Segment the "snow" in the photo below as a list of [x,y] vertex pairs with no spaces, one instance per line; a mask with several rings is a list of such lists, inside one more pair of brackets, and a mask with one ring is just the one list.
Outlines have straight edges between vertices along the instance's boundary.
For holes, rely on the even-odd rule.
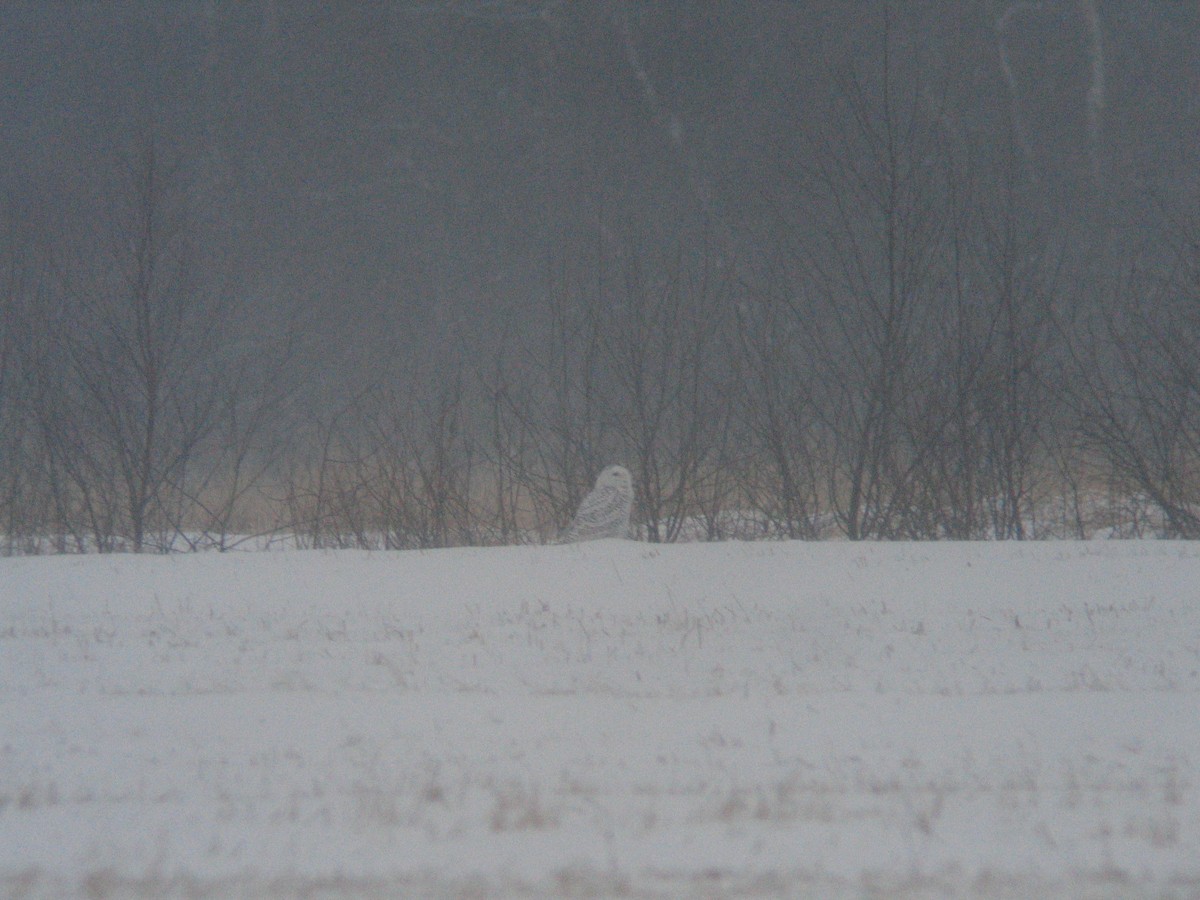
[[1200,895],[1200,544],[1167,542],[850,544],[844,542],[651,545],[606,540],[578,545],[409,552],[305,552],[2,559],[0,567],[0,895],[40,897],[259,896],[526,896],[1103,897]]

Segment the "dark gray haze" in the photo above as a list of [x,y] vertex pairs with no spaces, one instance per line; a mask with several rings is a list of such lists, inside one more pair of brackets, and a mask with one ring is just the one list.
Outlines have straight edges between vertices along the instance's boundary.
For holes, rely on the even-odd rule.
[[1200,433],[1194,301],[1200,293],[1200,5],[1138,0],[879,2],[460,0],[361,3],[116,1],[0,3],[0,226],[6,282],[0,414],[5,420],[8,533],[56,533],[58,549],[144,547],[152,530],[169,545],[183,532],[307,524],[311,543],[439,544],[542,539],[561,527],[602,466],[621,461],[634,473],[639,528],[669,541],[699,518],[709,538],[728,534],[723,510],[754,509],[763,532],[792,537],[1030,536],[1051,494],[1062,533],[1092,533],[1086,488],[1149,499],[1164,534],[1200,534]]
[[[1149,190],[1168,197],[1195,187],[1200,126],[1200,8],[1191,3],[1045,2],[848,3],[844,2],[583,2],[458,0],[390,3],[153,2],[5,3],[0,10],[0,177],[10,208],[51,236],[87,228],[87,213],[121,154],[148,133],[186,170],[192,204],[244,292],[260,301],[263,315],[298,304],[345,349],[418,334],[439,341],[449,322],[487,331],[544,288],[547,273],[594,239],[599,224],[635,223],[640,232],[671,231],[692,216],[709,215],[732,240],[759,242],[805,155],[805,134],[824,127],[829,101],[851,71],[870,79],[880,67],[885,13],[890,14],[893,63],[943,110],[943,127],[975,138],[981,152],[999,158],[1016,142],[1024,177],[1038,184],[1055,227],[1143,227]],[[1098,34],[1086,15],[1095,6]]]

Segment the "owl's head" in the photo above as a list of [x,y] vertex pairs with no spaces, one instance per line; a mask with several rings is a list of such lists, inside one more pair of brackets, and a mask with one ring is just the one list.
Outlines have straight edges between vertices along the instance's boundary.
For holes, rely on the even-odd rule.
[[614,487],[624,491],[632,491],[632,481],[630,473],[627,469],[619,465],[612,465],[605,468],[599,475],[596,481],[596,488],[607,487]]

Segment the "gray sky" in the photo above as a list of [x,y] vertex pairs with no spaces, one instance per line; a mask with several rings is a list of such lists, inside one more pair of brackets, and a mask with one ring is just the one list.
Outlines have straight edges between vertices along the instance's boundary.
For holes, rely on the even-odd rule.
[[50,243],[71,242],[90,229],[123,153],[148,133],[179,163],[198,231],[237,285],[267,312],[284,303],[298,304],[328,331],[331,347],[388,347],[454,327],[486,333],[547,286],[548,274],[595,242],[600,227],[634,230],[650,242],[704,219],[743,256],[761,247],[773,216],[792,202],[815,137],[838,128],[836,98],[879,77],[887,44],[893,78],[937,113],[946,132],[967,137],[988,167],[1018,155],[1021,181],[1039,195],[1048,227],[1131,234],[1153,218],[1153,197],[1182,197],[1195,190],[1200,129],[1200,8],[1191,3],[1053,0],[1039,4],[963,0],[886,4],[831,2],[575,2],[488,0],[356,4],[313,2],[8,2],[0,6],[0,179],[12,218]]

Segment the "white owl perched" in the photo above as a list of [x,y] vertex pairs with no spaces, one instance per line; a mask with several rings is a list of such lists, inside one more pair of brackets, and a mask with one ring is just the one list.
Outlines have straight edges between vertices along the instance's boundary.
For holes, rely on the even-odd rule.
[[572,522],[560,538],[560,542],[565,543],[605,538],[628,538],[633,496],[632,478],[628,470],[616,464],[604,469],[599,475],[593,489],[583,500]]

